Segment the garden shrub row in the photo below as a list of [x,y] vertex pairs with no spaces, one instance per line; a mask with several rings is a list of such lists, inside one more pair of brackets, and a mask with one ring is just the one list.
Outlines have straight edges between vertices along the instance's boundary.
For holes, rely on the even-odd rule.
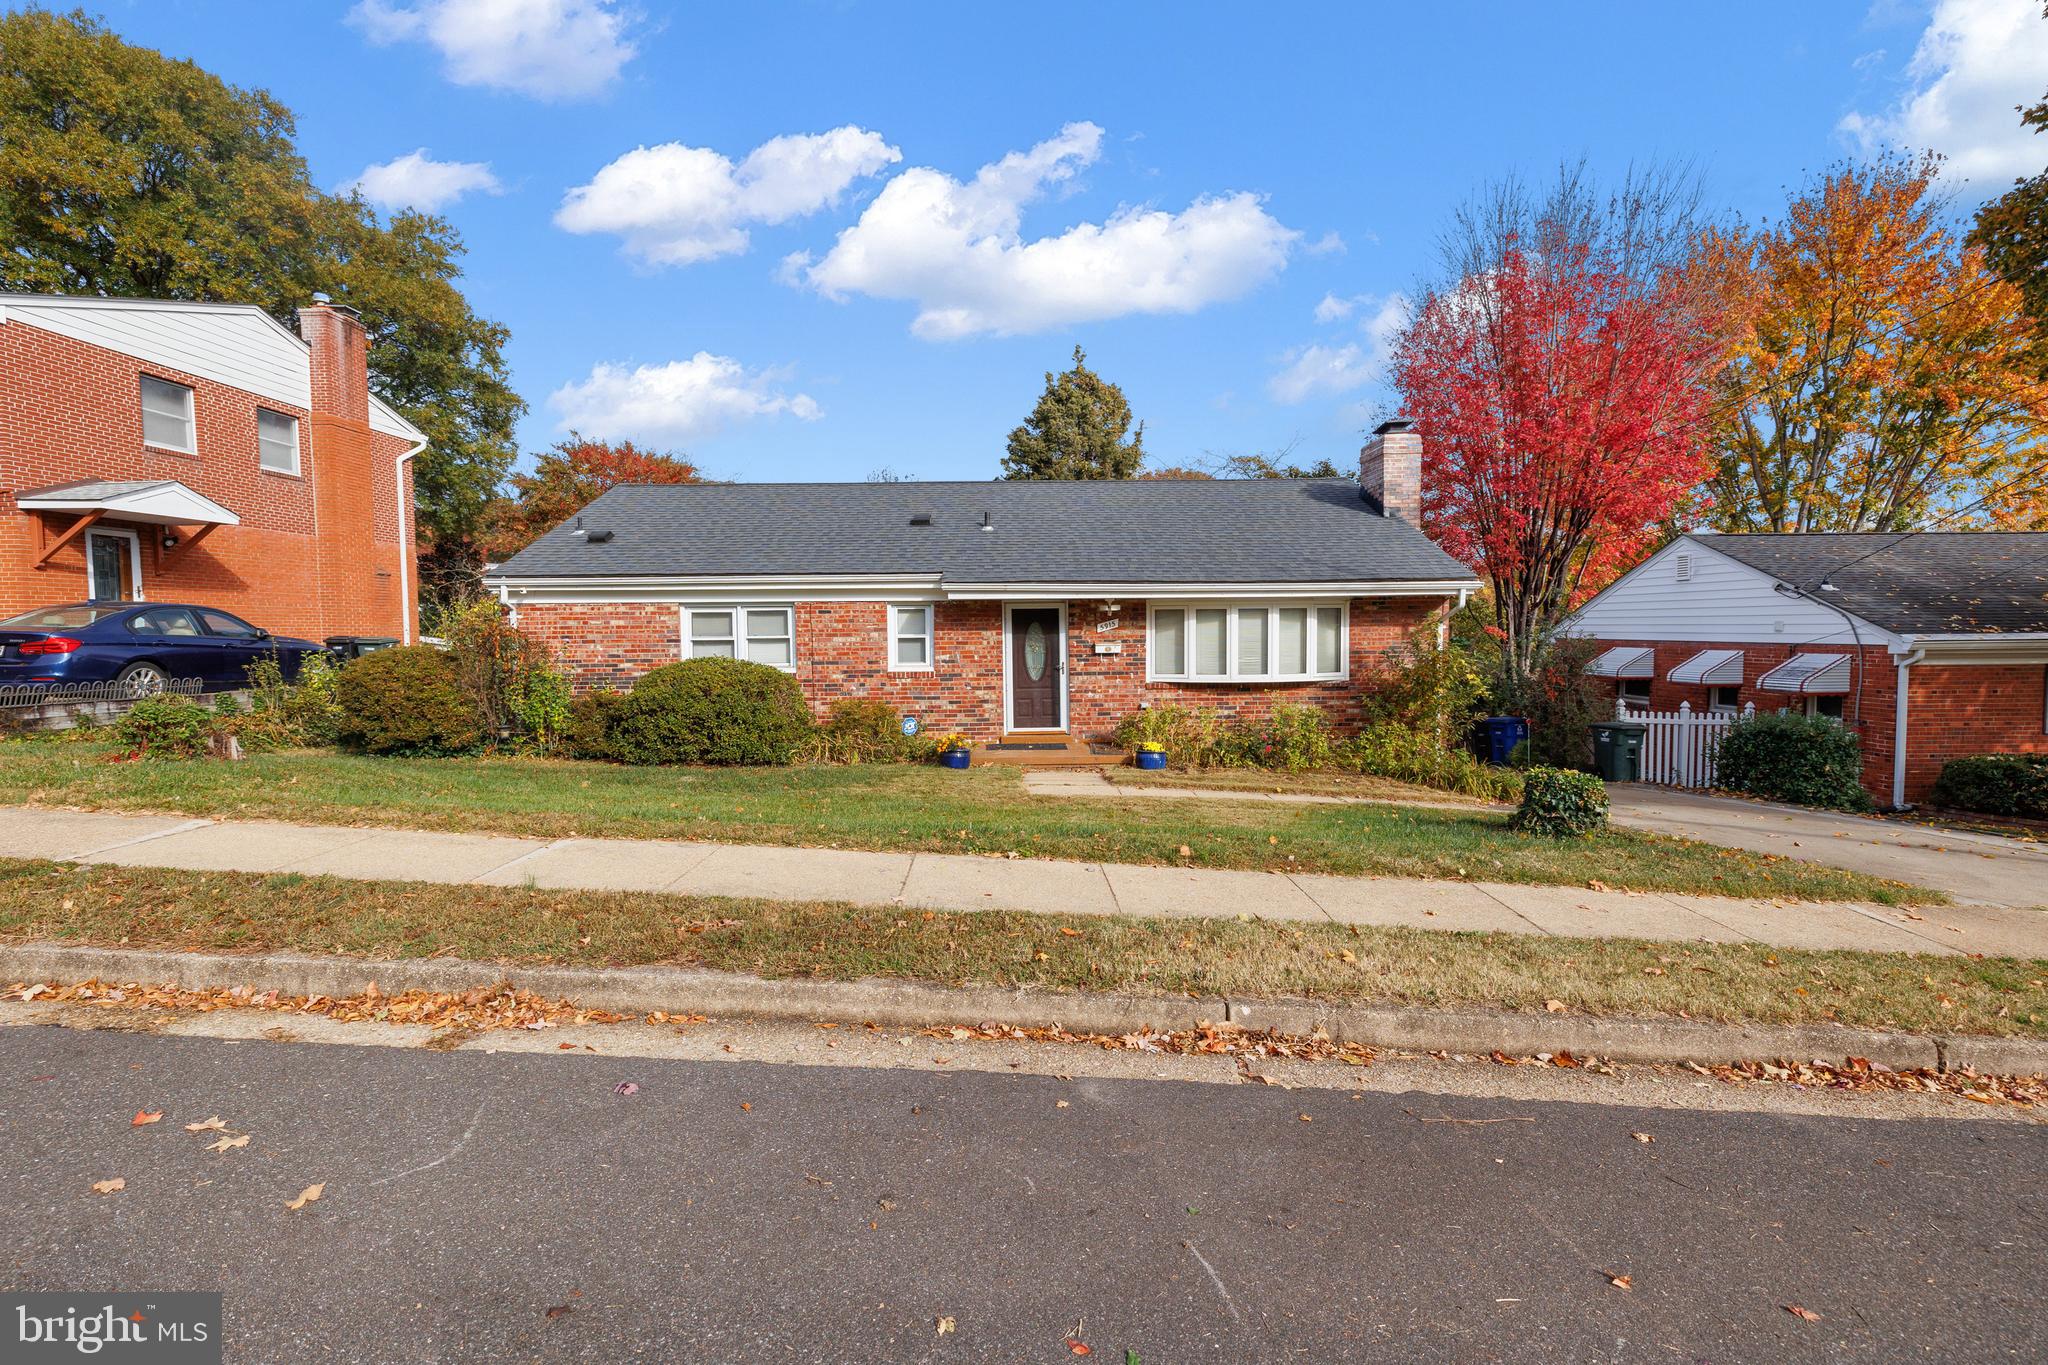
[[2003,817],[2041,820],[2048,819],[2048,754],[2005,754],[1971,756],[1947,761],[1940,772],[1931,796],[1934,806]]

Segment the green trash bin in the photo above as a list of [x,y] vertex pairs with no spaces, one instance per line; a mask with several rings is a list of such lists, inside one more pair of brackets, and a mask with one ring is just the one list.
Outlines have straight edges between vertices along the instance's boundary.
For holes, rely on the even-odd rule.
[[1596,769],[1603,780],[1610,782],[1633,782],[1639,780],[1642,746],[1647,727],[1643,722],[1628,720],[1612,720],[1591,725]]

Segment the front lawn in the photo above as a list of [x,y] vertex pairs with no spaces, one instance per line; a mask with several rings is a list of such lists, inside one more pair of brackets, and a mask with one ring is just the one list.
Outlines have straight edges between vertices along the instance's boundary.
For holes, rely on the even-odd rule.
[[1315,771],[1292,773],[1262,769],[1229,768],[1146,770],[1121,766],[1104,769],[1104,775],[1116,786],[1178,788],[1277,794],[1338,796],[1397,803],[1459,807],[1477,810],[1498,810],[1504,807],[1485,798],[1363,774]]
[[1940,902],[1941,894],[1842,870],[1624,830],[1566,843],[1511,832],[1503,814],[1377,805],[1290,805],[1199,799],[1064,799],[1025,793],[1018,768],[986,767],[957,772],[926,765],[722,769],[634,768],[556,759],[379,759],[323,751],[257,755],[238,763],[199,760],[113,762],[104,743],[0,742],[0,803],[180,812],[202,816],[509,833],[539,837],[600,836],[1051,857],[1084,860],[1569,885],[1906,904]]
[[954,913],[640,893],[567,892],[0,860],[0,939],[196,951],[296,951],[378,958],[449,956],[506,963],[594,966],[685,965],[770,976],[841,980],[888,976],[936,983],[1237,996],[1286,996],[1544,1011],[1555,1001],[1569,1011],[1779,1024],[1830,1021],[1862,1027],[2048,1037],[2048,962],[1464,933],[1256,921],[1047,916],[1004,912]]

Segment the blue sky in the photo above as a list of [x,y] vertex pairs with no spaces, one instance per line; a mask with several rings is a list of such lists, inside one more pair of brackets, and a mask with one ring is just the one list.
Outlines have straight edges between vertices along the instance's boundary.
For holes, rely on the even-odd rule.
[[2048,28],[2038,0],[1769,4],[1376,5],[762,3],[691,6],[641,0],[370,0],[366,3],[103,0],[107,22],[125,36],[275,94],[298,113],[300,143],[321,183],[438,207],[468,240],[467,291],[478,310],[509,325],[514,383],[533,407],[519,434],[528,452],[556,440],[565,426],[689,452],[714,476],[741,480],[859,478],[881,465],[921,478],[992,477],[1007,433],[1076,344],[1129,395],[1157,464],[1298,443],[1297,457],[1353,458],[1362,426],[1387,404],[1380,351],[1450,209],[1479,183],[1513,171],[1539,178],[1582,154],[1604,176],[1655,159],[1694,162],[1716,207],[1768,217],[1807,173],[1881,144],[1930,145],[1950,156],[1961,211],[2048,160],[2010,110],[2048,88]]

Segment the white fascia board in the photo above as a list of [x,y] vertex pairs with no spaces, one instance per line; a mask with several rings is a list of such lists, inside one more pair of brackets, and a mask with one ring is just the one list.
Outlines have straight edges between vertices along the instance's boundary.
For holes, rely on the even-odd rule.
[[782,600],[931,602],[943,596],[938,576],[880,576],[852,578],[841,575],[642,577],[515,577],[487,574],[483,580],[486,589],[507,594],[513,603],[527,605],[638,602],[661,603]]
[[1889,649],[1895,657],[1918,651],[1919,661],[1931,664],[1986,665],[2048,662],[2048,632],[2013,632],[1996,634],[1968,633],[1907,635]]
[[947,585],[944,595],[947,600],[1060,600],[1123,598],[1156,601],[1190,600],[1313,599],[1410,596],[1448,597],[1478,589],[1478,580],[1457,579],[1429,581],[1295,582],[1273,583],[1079,583],[1027,582]]

